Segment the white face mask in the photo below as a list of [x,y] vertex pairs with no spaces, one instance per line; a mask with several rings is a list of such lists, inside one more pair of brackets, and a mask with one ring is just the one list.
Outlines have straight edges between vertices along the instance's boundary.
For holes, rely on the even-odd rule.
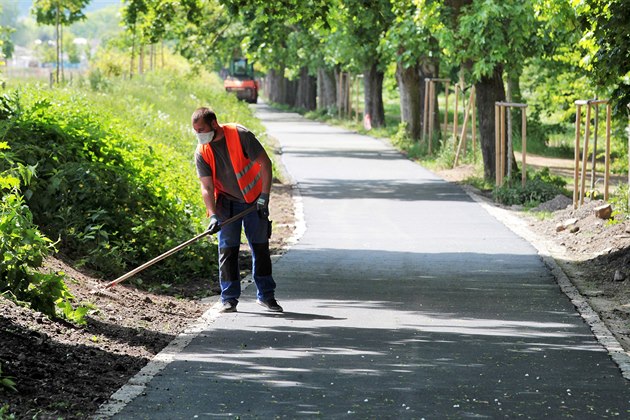
[[197,138],[199,144],[206,144],[212,141],[212,140],[214,136],[214,131],[209,131],[211,132],[200,133],[196,133]]

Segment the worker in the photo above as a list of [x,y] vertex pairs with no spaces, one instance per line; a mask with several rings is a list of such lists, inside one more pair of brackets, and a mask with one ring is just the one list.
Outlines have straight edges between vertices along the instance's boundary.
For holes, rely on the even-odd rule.
[[[252,255],[252,276],[257,288],[257,303],[270,311],[283,312],[282,308],[275,299],[276,284],[272,275],[272,266],[269,248],[269,238],[271,234],[271,223],[269,219],[269,197],[272,180],[272,163],[264,148],[252,132],[238,124],[219,124],[215,112],[205,106],[194,111],[192,118],[192,125],[197,137],[198,143],[195,154],[196,171],[200,181],[202,196],[209,219],[208,229],[211,234],[218,233],[219,269],[219,279],[221,290],[221,303],[220,312],[236,312],[241,292],[239,265],[239,255],[241,232],[243,226]],[[257,211],[248,213],[241,220],[222,226],[221,222],[251,207],[256,205]]]

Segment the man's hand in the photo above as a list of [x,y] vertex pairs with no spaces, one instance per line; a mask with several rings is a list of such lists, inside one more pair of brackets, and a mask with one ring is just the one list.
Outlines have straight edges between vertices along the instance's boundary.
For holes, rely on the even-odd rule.
[[261,193],[256,203],[258,213],[261,218],[268,218],[269,216],[269,211],[268,207],[269,201],[269,194],[265,192]]
[[210,222],[207,229],[210,233],[210,234],[214,234],[220,231],[221,227],[218,219],[216,215],[212,215],[210,218]]

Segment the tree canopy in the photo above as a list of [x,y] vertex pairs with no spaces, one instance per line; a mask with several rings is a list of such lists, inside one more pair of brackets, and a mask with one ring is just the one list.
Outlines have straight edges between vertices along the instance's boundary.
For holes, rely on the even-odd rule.
[[[143,54],[143,46],[166,42],[194,64],[217,70],[228,65],[232,58],[244,56],[254,61],[274,90],[293,92],[273,99],[293,106],[346,108],[349,82],[344,72],[363,76],[364,113],[370,115],[374,126],[385,124],[382,93],[385,74],[395,77],[400,96],[401,119],[412,139],[420,141],[424,108],[424,79],[437,77],[476,86],[480,133],[487,178],[493,176],[494,132],[494,102],[506,99],[507,92],[520,99],[522,86],[537,107],[534,116],[558,116],[557,108],[568,115],[574,99],[597,96],[608,97],[623,107],[630,102],[630,85],[627,78],[630,68],[630,30],[626,22],[630,19],[630,3],[621,0],[408,0],[123,0],[123,23],[129,36],[132,54]],[[56,5],[65,5],[59,21],[66,23],[81,16],[80,10],[87,0],[37,0],[37,9],[42,22],[53,19]],[[317,96],[319,102],[300,100],[299,95]]]

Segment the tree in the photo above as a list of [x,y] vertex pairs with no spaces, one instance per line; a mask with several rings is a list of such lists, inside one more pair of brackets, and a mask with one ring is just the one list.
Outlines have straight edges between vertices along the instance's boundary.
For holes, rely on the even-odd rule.
[[4,2],[0,2],[0,62],[12,57],[14,50],[14,43],[12,39],[12,34],[15,30],[14,26],[17,22],[17,8],[15,4],[11,8],[11,5],[5,5]]
[[13,54],[14,50],[14,45],[11,38],[11,34],[14,32],[14,28],[0,26],[0,63],[7,59],[11,58]]
[[[443,7],[434,9],[442,25],[434,28],[444,55],[451,64],[461,66],[467,76],[476,86],[476,105],[478,110],[481,150],[484,163],[484,176],[488,181],[495,178],[495,101],[505,101],[504,72],[519,74],[527,57],[532,54],[532,45],[535,45],[536,23],[532,0],[446,0]],[[419,0],[420,8],[427,5],[427,0]],[[505,156],[513,161],[513,156]]]
[[392,0],[395,19],[382,41],[381,48],[396,64],[396,79],[398,84],[400,96],[401,121],[406,124],[407,134],[414,139],[419,139],[422,132],[422,128],[424,108],[424,93],[425,88],[424,79],[437,76],[439,65],[439,46],[437,40],[431,35],[429,28],[435,25],[426,21],[433,16],[418,8],[411,0]]
[[630,2],[623,0],[586,0],[578,5],[578,11],[584,31],[587,35],[583,42],[590,45],[592,52],[591,59],[588,63],[591,77],[601,89],[608,86],[613,88],[611,97],[617,111],[625,110],[630,101],[630,83],[627,78],[630,73],[630,62],[629,58],[630,44],[630,28],[628,24],[630,17]]
[[[569,1],[545,0],[536,0],[534,6],[537,19],[537,28],[536,40],[533,44],[538,48],[526,62],[527,91],[528,90],[527,100],[532,112],[528,112],[528,120],[541,116],[559,123],[575,121],[575,99],[584,99],[590,95],[596,96],[596,92],[592,89],[594,85],[589,81],[583,58],[589,54],[581,45],[582,33],[576,11]],[[517,96],[513,99],[519,101]]]
[[238,41],[239,52],[256,61],[259,66],[268,70],[267,94],[272,101],[307,109],[316,109],[316,79],[317,69],[323,57],[318,51],[321,46],[317,28],[328,6],[326,0],[273,0],[261,1],[221,0],[232,19],[237,20],[243,30],[239,33],[231,32],[234,41]]
[[55,25],[56,47],[56,80],[58,84],[63,79],[63,35],[62,28],[78,21],[85,19],[83,9],[88,5],[90,0],[34,0],[32,11],[36,18],[36,21],[40,24]]
[[233,38],[225,35],[234,30],[239,32],[243,29],[233,27],[234,20],[226,11],[219,1],[211,0],[204,3],[195,9],[197,13],[187,13],[184,20],[180,20],[176,37],[177,41],[176,49],[195,64],[199,65],[220,66],[224,63],[230,63],[225,58],[232,50],[240,45],[240,39],[238,43]]
[[382,93],[384,74],[387,62],[378,48],[382,38],[394,21],[394,14],[389,0],[344,0],[335,2],[328,19],[330,25],[335,28],[341,35],[337,40],[340,62],[351,63],[362,70],[364,82],[364,106],[365,114],[370,116],[372,125],[378,127],[385,125],[384,107]]

